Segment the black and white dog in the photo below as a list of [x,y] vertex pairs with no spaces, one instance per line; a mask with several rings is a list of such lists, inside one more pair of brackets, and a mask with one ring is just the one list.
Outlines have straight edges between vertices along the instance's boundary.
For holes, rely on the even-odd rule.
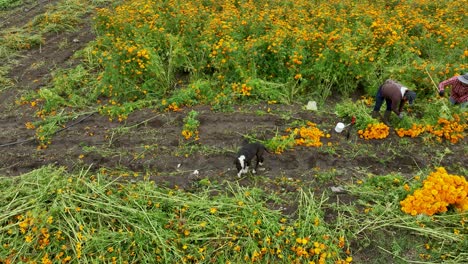
[[240,149],[234,162],[238,171],[237,176],[241,178],[241,175],[247,173],[250,165],[253,158],[256,157],[256,165],[252,172],[252,173],[256,173],[259,165],[262,166],[264,161],[263,156],[264,152],[269,153],[265,146],[259,143],[249,143]]

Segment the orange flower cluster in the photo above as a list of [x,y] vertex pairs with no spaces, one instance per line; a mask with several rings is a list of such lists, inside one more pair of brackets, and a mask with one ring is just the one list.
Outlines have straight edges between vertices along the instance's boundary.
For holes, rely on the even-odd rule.
[[368,124],[366,129],[364,130],[358,130],[359,137],[367,140],[372,139],[382,139],[386,138],[389,134],[389,127],[383,123],[377,123],[375,124]]
[[422,125],[413,124],[411,128],[409,129],[400,128],[396,129],[395,130],[398,136],[401,137],[408,136],[412,138],[418,137],[419,135],[425,131],[425,127]]
[[437,141],[441,142],[443,138],[444,139],[448,140],[452,143],[457,143],[459,140],[464,138],[463,134],[464,130],[468,127],[468,124],[460,124],[460,118],[458,114],[453,115],[453,120],[448,120],[443,118],[439,118],[438,123],[434,126],[428,126],[427,131],[437,137]]
[[369,96],[361,96],[360,102],[361,100],[365,105],[370,106],[374,104],[374,98]]
[[177,112],[181,111],[181,108],[176,104],[178,103],[174,102],[170,104],[166,109],[170,111]]
[[[9,223],[19,228],[17,229],[9,229],[6,234],[15,235],[17,231],[24,237],[25,246],[29,246],[33,247],[35,251],[40,249],[40,252],[45,252],[41,259],[41,263],[56,263],[51,260],[56,260],[57,263],[67,263],[71,261],[71,256],[68,256],[63,250],[56,254],[55,257],[49,253],[52,246],[63,243],[65,238],[60,230],[52,231],[51,226],[54,222],[54,217],[52,216],[45,217],[36,215],[35,212],[27,211],[24,215],[22,214],[15,216],[15,222]],[[34,261],[25,256],[21,256],[21,260],[26,263],[37,263]],[[4,260],[0,257],[0,263],[14,263],[9,259],[14,255],[12,255]],[[66,248],[64,244],[61,249]],[[3,244],[4,247],[9,244]]]
[[234,92],[243,96],[250,96],[251,94],[252,87],[251,87],[244,83],[242,84],[237,83],[233,83],[231,86],[233,91]]
[[436,125],[423,125],[413,124],[411,128],[407,130],[403,128],[394,129],[399,137],[409,136],[413,138],[417,137],[425,132],[435,136],[437,141],[440,142],[444,139],[448,140],[452,143],[456,144],[459,140],[464,138],[463,134],[465,130],[468,126],[468,124],[464,124],[460,123],[461,120],[458,114],[453,115],[453,120],[444,119],[440,117]]
[[308,122],[306,127],[302,127],[294,129],[294,135],[298,136],[300,137],[295,139],[295,145],[299,146],[316,147],[322,146],[321,137],[325,136],[324,132],[317,128],[315,123],[311,122]]
[[308,242],[307,238],[302,239],[297,237],[296,242],[297,245],[291,246],[291,250],[295,252],[297,256],[301,257],[308,258],[315,255],[319,257],[318,262],[321,263],[326,263],[326,259],[330,257],[328,257],[328,252],[326,251],[327,247],[325,244],[317,242]]
[[430,216],[437,213],[446,212],[448,206],[453,205],[457,208],[462,211],[468,210],[468,183],[463,176],[451,175],[442,167],[438,167],[436,171],[431,173],[423,183],[423,187],[415,191],[413,195],[408,195],[404,200],[400,202],[401,210],[406,213],[414,216],[418,214],[425,214]]
[[198,130],[194,131],[187,130],[183,130],[181,133],[183,137],[187,140],[191,139],[193,136],[193,138],[195,141],[199,140],[199,132]]

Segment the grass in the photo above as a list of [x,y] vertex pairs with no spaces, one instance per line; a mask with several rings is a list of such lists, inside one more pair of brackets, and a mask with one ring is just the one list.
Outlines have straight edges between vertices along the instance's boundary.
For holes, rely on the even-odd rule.
[[8,73],[10,69],[6,66],[2,66],[1,68],[0,66],[0,84],[2,87],[0,90],[0,92],[2,92],[12,87],[13,86],[13,82],[9,79],[5,77],[3,77]]
[[37,34],[33,34],[23,29],[14,28],[7,31],[2,32],[3,38],[0,44],[4,47],[10,50],[14,51],[27,50],[38,47],[44,43],[42,36]]

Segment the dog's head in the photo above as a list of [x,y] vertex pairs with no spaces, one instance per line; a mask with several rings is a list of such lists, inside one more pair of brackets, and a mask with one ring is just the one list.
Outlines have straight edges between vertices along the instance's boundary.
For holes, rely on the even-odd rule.
[[245,169],[245,157],[246,156],[242,155],[238,157],[234,160],[234,164],[235,163],[238,173],[239,172],[244,169]]

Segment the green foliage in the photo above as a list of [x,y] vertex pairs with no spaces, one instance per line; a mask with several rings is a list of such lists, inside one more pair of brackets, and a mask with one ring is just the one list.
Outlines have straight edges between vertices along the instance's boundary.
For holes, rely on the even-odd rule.
[[38,34],[34,34],[24,29],[18,28],[11,28],[1,32],[0,46],[7,48],[11,50],[26,50],[38,47],[44,43],[42,36]]
[[0,88],[0,92],[4,92],[2,91],[5,90],[13,86],[13,82],[9,78],[5,77],[9,71],[10,70],[9,68],[4,66],[0,66],[0,86],[3,88]]
[[378,119],[374,119],[371,115],[372,109],[370,108],[361,100],[353,102],[351,99],[346,99],[341,102],[336,104],[335,109],[335,114],[338,116],[347,120],[346,122],[350,122],[353,116],[356,117],[355,126],[358,129],[362,129],[366,128],[368,124],[372,124],[380,122]]
[[293,148],[295,144],[295,136],[292,132],[285,136],[280,135],[277,131],[275,136],[263,142],[266,148],[277,153],[281,153],[287,150],[289,150]]
[[[37,128],[35,137],[39,142],[39,148],[46,148],[51,142],[53,135],[62,128],[67,121],[72,120],[90,110],[94,113],[95,106],[99,95],[96,91],[95,86],[96,81],[90,71],[82,65],[79,65],[74,68],[64,69],[60,69],[52,73],[54,78],[50,86],[39,89],[36,94],[28,94],[24,96],[27,99],[35,98],[34,102],[41,102],[42,109],[35,113],[42,120],[35,122]],[[100,113],[105,113],[112,117],[117,117],[122,120],[131,112],[145,102],[138,102],[138,106],[128,104],[124,110],[118,108],[118,114],[113,116],[112,106],[100,108]],[[65,111],[66,107],[71,110]],[[121,115],[122,112],[127,115]]]
[[359,196],[359,199],[366,204],[380,204],[384,205],[387,203],[399,204],[399,201],[403,200],[407,193],[402,187],[403,183],[405,183],[405,179],[400,175],[378,175],[374,176],[371,176],[368,178],[361,184],[357,186],[353,186],[351,190],[352,193],[356,192]]
[[32,26],[33,27],[41,32],[52,32],[75,31],[77,27],[80,23],[82,18],[89,10],[88,8],[91,7],[87,1],[75,0],[63,0],[65,1],[60,1],[55,5],[49,5],[46,12],[42,14],[36,15],[31,22]]
[[43,101],[43,110],[47,113],[53,112],[65,107],[71,107],[78,110],[96,103],[99,94],[96,92],[95,81],[89,69],[87,69],[82,65],[78,65],[77,67],[63,70],[59,69],[53,73],[53,81],[49,88],[43,88],[38,91],[38,99]]
[[[452,105],[449,101],[444,98],[438,98],[436,99],[425,99],[417,100],[414,105],[404,110],[406,115],[402,120],[398,119],[393,119],[392,122],[395,128],[399,128],[410,129],[415,125],[424,126],[433,126],[437,127],[440,119],[453,121],[455,119],[454,116],[460,116],[458,124],[462,125],[462,126],[466,124],[466,118],[462,118],[466,115],[465,110],[456,105]],[[451,132],[450,130],[445,132]]]
[[197,130],[200,124],[200,123],[197,118],[199,114],[197,111],[193,110],[191,110],[184,119],[184,129],[190,130],[193,131]]
[[22,2],[22,0],[0,0],[0,10],[5,9],[11,8],[20,5]]
[[199,114],[196,110],[191,110],[183,120],[184,124],[183,127],[182,134],[186,140],[193,138],[195,141],[199,139],[198,133],[198,128],[200,124],[200,122],[197,118]]
[[137,110],[154,106],[158,102],[149,100],[141,100],[134,102],[129,102],[122,104],[118,104],[114,102],[113,104],[104,104],[98,109],[99,113],[108,116],[110,121],[117,119],[117,121],[121,122],[127,119],[129,114]]
[[37,127],[35,137],[39,144],[37,149],[45,149],[50,143],[51,145],[52,138],[56,133],[64,129],[67,122],[72,120],[76,121],[77,118],[86,114],[89,115],[93,114],[95,112],[79,113],[64,113],[64,111],[60,111],[62,112],[55,113],[47,118],[43,119],[34,123],[35,127]]
[[301,82],[297,80],[291,80],[285,83],[279,83],[268,81],[262,79],[256,78],[258,79],[249,79],[248,84],[252,89],[252,95],[250,99],[255,99],[263,101],[276,101],[280,103],[285,103],[290,104],[296,101],[298,96],[303,93],[306,86],[306,81]]
[[67,105],[67,101],[63,97],[49,89],[45,88],[42,88],[38,93],[39,97],[45,102],[44,106],[44,110],[49,113],[55,111],[58,107],[59,106],[65,106]]
[[[415,119],[420,119],[419,122],[425,124],[436,124],[440,117],[441,118],[448,119],[452,119],[454,114],[461,114],[464,112],[459,107],[451,105],[449,101],[445,99],[437,99],[433,100],[429,100],[425,102],[424,101],[420,103],[415,103],[413,112],[416,114]],[[422,118],[417,118],[418,113],[422,115]]]

